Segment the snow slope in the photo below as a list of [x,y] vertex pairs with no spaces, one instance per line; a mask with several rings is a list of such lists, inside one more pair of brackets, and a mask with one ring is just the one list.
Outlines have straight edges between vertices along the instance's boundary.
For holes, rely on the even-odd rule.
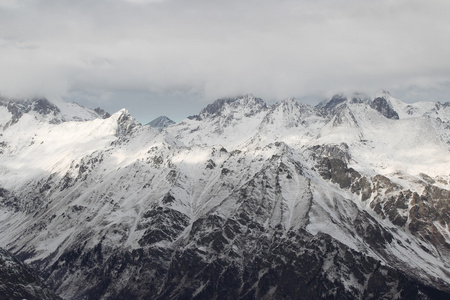
[[[450,155],[450,105],[422,103],[408,105],[383,92],[374,99],[360,96],[337,96],[315,108],[290,98],[268,107],[263,100],[250,95],[214,101],[197,115],[162,129],[142,126],[124,109],[105,119],[94,111],[70,103],[57,107],[48,102],[8,102],[0,107],[0,215],[0,245],[16,254],[44,274],[47,283],[66,299],[120,299],[125,292],[138,298],[176,298],[185,295],[202,295],[206,298],[216,297],[221,289],[237,293],[235,298],[279,298],[286,293],[294,297],[299,289],[313,293],[311,297],[341,296],[359,299],[376,298],[375,291],[382,291],[381,296],[407,295],[401,284],[408,282],[415,292],[429,295],[450,292],[450,221],[448,215]],[[227,272],[235,273],[236,287],[224,284]],[[397,284],[383,285],[374,278],[381,275]],[[299,285],[284,285],[289,277],[295,278]],[[318,284],[300,286],[305,278]],[[282,273],[297,264],[290,277]],[[315,270],[315,275],[305,274],[304,269]],[[270,275],[279,267],[280,276]],[[216,265],[217,271],[207,270]]]

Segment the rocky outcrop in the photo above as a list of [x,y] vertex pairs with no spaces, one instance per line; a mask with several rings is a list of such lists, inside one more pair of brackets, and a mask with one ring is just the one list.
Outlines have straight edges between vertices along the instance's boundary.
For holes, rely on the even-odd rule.
[[[108,299],[166,299],[315,299],[337,298],[350,299],[444,299],[450,295],[421,283],[408,275],[381,264],[376,260],[353,250],[325,234],[312,235],[304,230],[286,232],[278,228],[269,233],[246,212],[242,212],[228,219],[213,215],[198,220],[193,224],[190,235],[178,244],[176,248],[165,248],[161,245],[125,251],[120,249],[108,249],[99,244],[91,250],[80,247],[63,255],[53,267],[53,272],[47,281],[51,284],[56,284],[70,274],[86,277],[88,281],[71,295],[70,299],[97,299],[101,297]],[[358,234],[372,243],[373,247],[380,247],[392,238],[388,233],[372,225],[366,226],[366,217],[362,216],[355,221]],[[163,238],[158,242],[169,242],[172,240]]]
[[35,300],[60,300],[61,298],[57,296],[54,292],[43,283],[42,279],[29,268],[21,262],[10,253],[0,247],[0,299],[3,300],[24,299]]
[[[5,129],[10,126],[16,124],[23,115],[32,111],[33,111],[43,116],[55,116],[60,113],[60,109],[55,105],[46,99],[44,98],[40,98],[28,100],[12,100],[2,98],[4,99],[0,99],[0,105],[7,107],[8,111],[12,114],[11,120],[3,126]],[[56,123],[60,122],[56,117],[49,121]]]
[[[427,183],[422,194],[403,189],[386,177],[381,175],[377,175],[372,178],[368,178],[363,176],[351,168],[348,168],[346,163],[339,159],[335,158],[321,157],[323,158],[317,158],[319,162],[317,166],[319,173],[323,178],[339,185],[340,188],[349,189],[351,192],[361,196],[362,201],[370,200],[370,208],[384,219],[388,219],[391,223],[399,227],[403,228],[407,227],[409,231],[418,237],[434,245],[438,250],[439,255],[447,257],[450,250],[449,237],[445,234],[450,227],[450,205],[448,201],[450,198],[450,191]],[[376,232],[381,232],[384,230],[380,229],[376,231],[371,230],[369,234],[376,242],[373,246],[379,245]],[[385,241],[390,241],[383,236],[378,240]],[[358,233],[364,237],[365,233],[360,233],[357,228]],[[433,182],[430,177],[429,182]]]
[[126,109],[123,109],[116,114],[118,114],[117,121],[117,125],[116,136],[119,137],[124,137],[128,135],[132,132],[134,128],[141,126],[139,122],[136,121]]
[[103,109],[99,107],[96,108],[94,110],[101,118],[106,119],[110,117],[112,115]]
[[385,98],[381,97],[378,97],[374,99],[370,105],[371,107],[379,112],[384,116],[389,119],[399,119],[399,116],[397,112],[393,109]]
[[[256,229],[249,235],[238,234],[231,242],[225,237],[212,239],[218,244],[214,247],[190,248],[177,251],[167,275],[168,280],[164,285],[160,295],[156,299],[176,298],[215,299],[325,299],[329,298],[356,299],[374,299],[387,298],[412,299],[427,295],[431,297],[434,292],[446,297],[446,294],[422,285],[402,274],[370,258],[360,254],[335,241],[329,236],[321,234],[314,236],[304,231],[283,233],[275,231],[273,237],[267,238],[261,237],[262,232]],[[242,251],[239,245],[244,243],[255,246],[252,251]],[[226,230],[232,231],[235,223],[222,220]],[[229,249],[230,255],[234,258],[232,263],[220,254]],[[348,288],[347,283],[353,287]]]
[[226,107],[228,107],[232,110],[246,107],[248,111],[245,112],[245,115],[249,117],[250,116],[261,110],[267,109],[267,106],[263,100],[252,95],[246,95],[241,97],[231,98],[223,98],[219,99],[208,105],[202,110],[198,116],[193,116],[189,118],[201,120],[207,118],[212,118],[220,116]]
[[333,110],[340,105],[340,104],[345,102],[346,100],[347,102],[347,97],[341,94],[337,94],[332,97],[331,100],[330,100],[323,104],[319,104],[317,107],[322,109],[323,110]]
[[410,203],[411,207],[409,211],[408,220],[409,220],[408,229],[415,234],[430,242],[444,252],[442,255],[447,255],[450,251],[450,244],[447,237],[437,228],[440,227],[444,229],[444,232],[450,229],[450,205],[449,201],[450,197],[450,191],[439,188],[431,185],[427,185],[422,195],[415,193],[412,194]]
[[337,159],[341,161],[346,164],[350,162],[351,156],[349,152],[349,147],[346,143],[342,143],[338,145],[325,144],[327,145],[316,145],[314,146],[309,149],[311,151],[313,159],[317,159],[322,157],[325,158]]

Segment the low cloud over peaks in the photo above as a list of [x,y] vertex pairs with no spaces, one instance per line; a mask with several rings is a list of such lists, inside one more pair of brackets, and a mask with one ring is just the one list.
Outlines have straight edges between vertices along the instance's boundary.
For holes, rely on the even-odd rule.
[[2,1],[0,9],[0,93],[7,95],[41,94],[60,99],[86,94],[98,95],[108,107],[107,95],[116,102],[119,95],[127,94],[123,107],[133,100],[133,94],[150,109],[164,100],[164,95],[183,104],[181,94],[186,94],[186,102],[209,100],[219,97],[250,92],[265,98],[276,99],[290,96],[323,95],[335,90],[376,90],[382,88],[407,96],[413,90],[445,95],[449,92],[450,62],[447,58],[450,51],[450,20],[450,3],[443,1],[359,1],[353,0],[331,1],[233,1],[221,2],[201,0],[191,1],[161,0],[103,1],[11,1]]

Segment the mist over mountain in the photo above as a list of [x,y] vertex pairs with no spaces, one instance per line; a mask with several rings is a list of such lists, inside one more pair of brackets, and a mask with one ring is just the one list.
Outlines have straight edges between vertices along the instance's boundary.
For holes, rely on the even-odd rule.
[[384,91],[372,98],[359,94],[337,95],[314,107],[290,98],[272,105],[252,95],[216,100],[198,113],[177,123],[163,116],[143,127],[125,108],[111,115],[98,108],[94,110],[73,103],[56,105],[46,99],[0,100],[0,246],[30,267],[63,299],[449,299],[450,293],[450,103],[426,102],[407,104]]

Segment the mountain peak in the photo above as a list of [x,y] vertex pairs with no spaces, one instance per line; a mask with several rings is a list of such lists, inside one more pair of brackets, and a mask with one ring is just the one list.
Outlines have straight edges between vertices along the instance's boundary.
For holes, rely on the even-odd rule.
[[94,110],[101,118],[105,119],[110,117],[111,116],[110,113],[109,113],[103,109],[99,107],[95,108]]
[[280,104],[285,104],[283,105],[289,104],[293,104],[295,105],[300,103],[295,99],[297,98],[292,97],[288,97],[290,98],[287,98],[281,101]]
[[150,125],[150,126],[159,130],[161,130],[166,127],[170,125],[177,123],[165,116],[160,116],[145,125]]
[[24,114],[32,114],[40,120],[46,122],[54,124],[70,121],[86,121],[98,118],[102,118],[104,119],[110,117],[109,113],[99,107],[95,109],[91,109],[78,104],[74,102],[59,102],[57,105],[46,98],[16,99],[0,98],[0,106],[4,106],[11,115],[10,119],[5,126],[6,128],[15,124],[21,119]]
[[325,100],[318,104],[316,107],[317,108],[325,110],[329,110],[334,109],[339,106],[343,103],[347,101],[349,99],[343,94],[336,94],[329,100]]
[[50,116],[53,117],[57,116],[61,112],[59,108],[55,105],[45,98],[21,99],[12,99],[0,98],[0,106],[5,106],[11,114],[11,119],[5,127],[8,127],[17,123],[22,116],[27,113],[34,112],[44,117]]
[[377,97],[371,102],[370,106],[374,109],[381,113],[381,114],[387,118],[392,119],[399,119],[399,116],[397,112],[393,109],[391,105],[385,97]]
[[51,114],[56,115],[60,113],[60,109],[55,105],[45,98],[39,98],[41,99],[36,99],[32,100],[31,109],[32,110],[37,112],[42,115],[46,115]]
[[247,94],[247,95],[235,97],[236,98],[222,98],[218,99],[201,110],[200,114],[189,118],[194,119],[198,119],[213,118],[225,114],[238,111],[238,110],[243,111],[245,116],[249,116],[254,114],[262,110],[267,109],[266,103],[260,98],[255,97],[251,94]]
[[140,124],[135,118],[131,116],[131,115],[127,109],[123,108],[112,116],[113,117],[117,118],[117,122],[118,126],[116,132],[116,136],[124,136],[130,134],[133,130],[135,128],[141,125]]
[[370,100],[368,96],[362,93],[356,92],[355,92],[351,94],[346,94],[342,93],[336,94],[329,100],[325,100],[318,104],[316,107],[317,108],[325,110],[333,110],[342,105],[342,103],[348,102],[353,103],[362,103],[369,102]]

